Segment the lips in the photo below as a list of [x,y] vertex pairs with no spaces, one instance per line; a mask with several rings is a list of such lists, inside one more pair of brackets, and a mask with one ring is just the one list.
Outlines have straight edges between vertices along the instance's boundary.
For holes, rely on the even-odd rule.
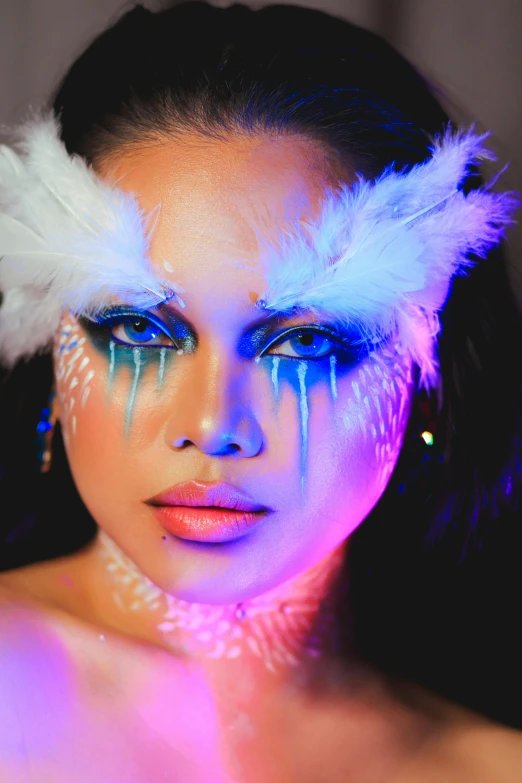
[[245,493],[227,483],[196,481],[192,480],[178,484],[146,501],[158,520],[167,531],[180,538],[209,543],[220,543],[230,541],[243,536],[262,520],[272,510],[257,503]]

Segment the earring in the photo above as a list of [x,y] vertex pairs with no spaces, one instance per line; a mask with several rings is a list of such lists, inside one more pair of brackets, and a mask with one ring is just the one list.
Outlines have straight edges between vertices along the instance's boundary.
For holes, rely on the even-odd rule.
[[37,433],[37,450],[39,466],[42,473],[48,473],[51,467],[52,457],[52,442],[57,418],[54,406],[55,392],[53,391],[50,396],[46,407],[42,409],[36,429]]

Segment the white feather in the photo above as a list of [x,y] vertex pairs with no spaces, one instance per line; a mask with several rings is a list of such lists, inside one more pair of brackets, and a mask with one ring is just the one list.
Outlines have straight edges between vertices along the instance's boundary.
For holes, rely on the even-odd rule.
[[[407,172],[388,169],[373,183],[362,180],[326,194],[321,214],[315,222],[296,222],[271,243],[258,231],[266,268],[265,306],[272,310],[305,309],[360,328],[362,338],[373,341],[394,334],[420,366],[422,382],[428,385],[436,381],[435,338],[439,327],[438,314],[446,299],[452,277],[469,266],[468,253],[482,255],[499,240],[518,202],[512,193],[492,194],[485,187],[465,197],[458,189],[473,163],[494,155],[482,145],[488,134],[477,136],[471,131],[448,132],[433,142],[431,158]],[[19,154],[7,147],[0,148],[0,288],[5,296],[0,312],[0,359],[9,363],[49,346],[64,308],[90,317],[117,298],[146,309],[171,295],[148,261],[149,234],[145,231],[146,218],[133,197],[105,184],[80,158],[69,156],[59,138],[57,120],[50,116],[22,127]],[[180,293],[183,289],[170,283],[168,288]]]
[[343,185],[339,192],[327,191],[319,218],[314,222],[295,224],[273,243],[257,235],[264,248],[266,287],[261,296],[267,309],[281,311],[289,309],[304,310],[358,327],[364,340],[375,342],[395,332],[420,366],[422,383],[429,385],[436,381],[435,335],[438,329],[438,313],[444,305],[452,277],[470,265],[467,255],[472,252],[481,255],[498,242],[518,203],[514,193],[492,194],[485,188],[474,191],[466,198],[458,188],[474,161],[494,156],[481,146],[485,137],[462,131],[452,135],[449,131],[433,145],[433,157],[406,173],[387,170],[373,184],[360,179],[354,186]]
[[148,259],[149,236],[145,229],[145,216],[132,196],[106,184],[78,157],[69,156],[59,138],[57,122],[52,116],[23,126],[19,146],[21,155],[6,146],[0,148],[0,288],[4,293],[4,302],[0,311],[0,356],[5,362],[11,363],[49,345],[64,309],[92,317],[117,297],[140,308],[153,306],[168,298],[170,286],[157,277]]

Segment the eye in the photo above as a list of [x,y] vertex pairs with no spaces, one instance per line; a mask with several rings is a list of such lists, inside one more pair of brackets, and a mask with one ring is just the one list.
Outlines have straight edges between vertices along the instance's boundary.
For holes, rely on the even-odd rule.
[[328,336],[327,330],[320,330],[317,328],[308,327],[302,328],[297,327],[290,336],[285,339],[280,338],[269,345],[264,354],[284,356],[289,358],[314,359],[322,358],[331,354],[337,351],[347,351],[348,347],[333,337]]
[[155,347],[178,347],[174,342],[158,324],[145,317],[139,317],[127,316],[129,317],[119,319],[119,323],[114,321],[110,329],[111,336],[119,343],[130,345],[137,345]]

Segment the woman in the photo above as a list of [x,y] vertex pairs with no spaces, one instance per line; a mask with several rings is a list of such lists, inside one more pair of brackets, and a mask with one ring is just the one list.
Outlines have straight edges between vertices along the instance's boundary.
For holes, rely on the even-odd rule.
[[513,607],[517,578],[521,391],[517,363],[521,329],[498,243],[513,214],[514,197],[483,189],[475,164],[488,155],[484,137],[455,130],[420,76],[378,37],[319,12],[290,7],[216,9],[204,3],[185,3],[155,15],[138,6],[97,39],[69,70],[53,101],[52,112],[31,122],[0,163],[2,248],[0,324],[6,418],[2,460],[2,549],[1,779],[112,781],[323,780],[517,779],[522,773],[518,735],[509,729],[520,724]]

